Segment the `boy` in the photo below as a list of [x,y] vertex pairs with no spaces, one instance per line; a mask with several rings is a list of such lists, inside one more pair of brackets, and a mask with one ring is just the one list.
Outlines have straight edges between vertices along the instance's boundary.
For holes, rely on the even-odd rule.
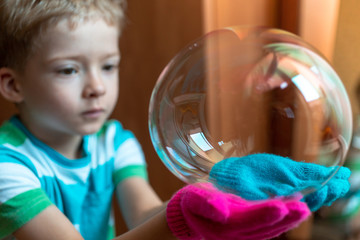
[[[123,19],[122,0],[64,0],[60,1],[46,0],[2,0],[0,4],[0,92],[4,98],[16,104],[19,113],[1,126],[0,131],[0,238],[13,239],[55,239],[109,239],[114,237],[113,220],[111,214],[111,197],[115,188],[120,208],[130,231],[116,239],[175,239],[175,235],[181,239],[201,239],[205,236],[210,239],[225,239],[221,236],[232,236],[231,239],[263,239],[276,236],[303,221],[310,214],[306,204],[298,200],[270,200],[257,205],[230,194],[224,194],[206,185],[201,188],[191,185],[179,191],[170,201],[169,205],[163,204],[146,180],[146,165],[140,146],[131,132],[124,130],[119,122],[107,120],[116,103],[118,91],[118,66],[120,59],[118,45]],[[212,213],[220,206],[216,216]]]
[[145,162],[139,145],[131,133],[122,129],[121,125],[115,121],[105,122],[112,111],[117,100],[119,53],[118,42],[123,14],[120,1],[9,1],[1,2],[1,94],[8,100],[16,104],[20,113],[2,126],[0,175],[2,212],[9,216],[1,216],[1,236],[7,235],[18,229],[14,234],[18,239],[54,239],[59,235],[63,239],[80,239],[79,231],[85,239],[104,239],[114,237],[113,232],[107,230],[113,228],[112,220],[110,216],[110,202],[114,187],[118,182],[122,182],[118,187],[128,198],[120,196],[121,206],[130,227],[139,223],[150,210],[161,205],[161,200],[153,193],[146,180]]

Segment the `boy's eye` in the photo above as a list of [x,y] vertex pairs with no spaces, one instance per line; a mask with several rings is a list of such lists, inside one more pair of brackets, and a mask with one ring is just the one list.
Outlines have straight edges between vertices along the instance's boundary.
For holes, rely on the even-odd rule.
[[58,73],[65,75],[72,75],[77,73],[78,71],[74,68],[65,68],[58,70]]
[[107,64],[103,66],[102,69],[106,71],[111,71],[117,68],[117,65],[113,64]]

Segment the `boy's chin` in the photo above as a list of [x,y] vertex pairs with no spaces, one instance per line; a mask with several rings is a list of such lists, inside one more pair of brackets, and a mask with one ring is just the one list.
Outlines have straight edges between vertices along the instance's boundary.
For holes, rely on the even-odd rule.
[[98,124],[93,124],[89,126],[87,126],[82,129],[81,130],[81,135],[89,135],[94,134],[98,132],[99,132],[102,127],[104,123]]

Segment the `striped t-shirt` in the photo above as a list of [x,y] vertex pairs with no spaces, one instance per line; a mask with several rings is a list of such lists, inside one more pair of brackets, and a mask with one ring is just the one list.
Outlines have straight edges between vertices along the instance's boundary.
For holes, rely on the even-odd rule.
[[17,117],[13,117],[0,127],[0,239],[12,239],[11,234],[47,207],[53,204],[62,211],[86,240],[108,239],[113,237],[114,229],[113,218],[111,212],[111,205],[112,195],[116,185],[125,178],[137,176],[147,179],[146,166],[143,153],[139,144],[131,132],[123,129],[120,123],[114,120],[108,121],[98,133],[84,136],[82,146],[83,158],[72,160],[66,158],[42,142],[29,132]]

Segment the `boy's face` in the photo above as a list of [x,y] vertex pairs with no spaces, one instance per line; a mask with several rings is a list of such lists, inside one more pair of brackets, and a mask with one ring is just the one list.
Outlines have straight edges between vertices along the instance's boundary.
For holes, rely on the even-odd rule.
[[20,115],[26,126],[36,135],[50,134],[83,135],[94,133],[100,128],[112,112],[116,103],[118,94],[118,66],[120,58],[118,47],[118,31],[116,26],[111,26],[102,20],[81,22],[74,29],[70,29],[67,21],[60,22],[57,26],[46,31],[41,37],[38,48],[26,64],[24,72],[19,77],[23,96],[23,100],[19,105]]

